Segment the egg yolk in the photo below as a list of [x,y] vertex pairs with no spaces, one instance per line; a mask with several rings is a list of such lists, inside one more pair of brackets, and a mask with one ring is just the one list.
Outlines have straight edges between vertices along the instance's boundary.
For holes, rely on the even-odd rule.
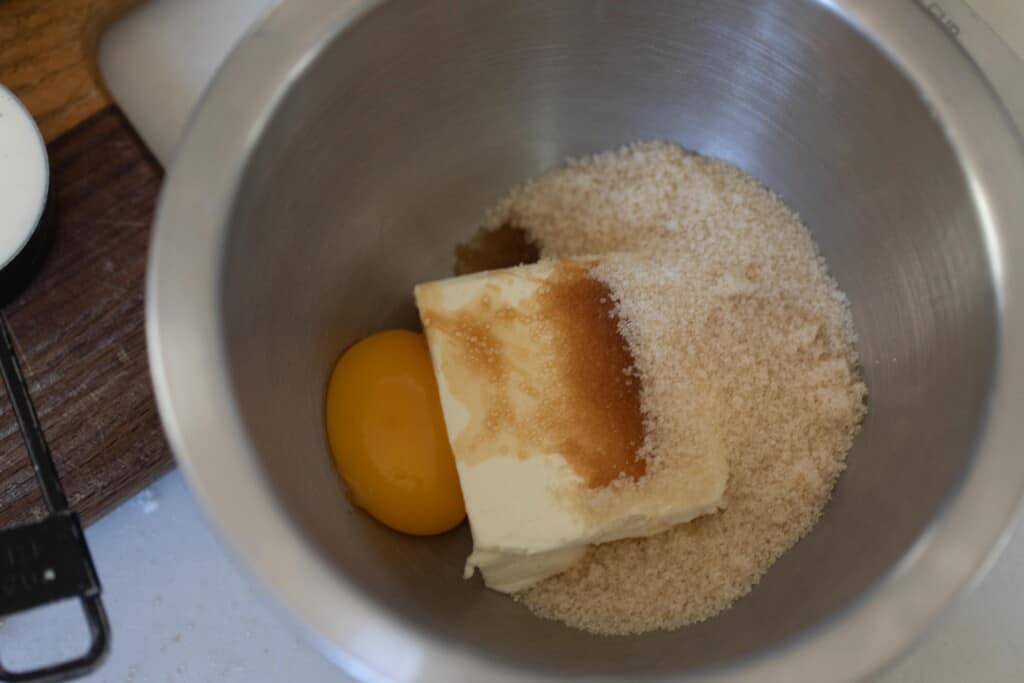
[[454,459],[448,440],[428,347],[423,335],[400,329],[373,334],[350,347],[339,359],[329,381],[326,402],[326,428],[333,457],[354,503],[385,525],[402,532],[419,535],[439,534],[458,525],[466,515]]

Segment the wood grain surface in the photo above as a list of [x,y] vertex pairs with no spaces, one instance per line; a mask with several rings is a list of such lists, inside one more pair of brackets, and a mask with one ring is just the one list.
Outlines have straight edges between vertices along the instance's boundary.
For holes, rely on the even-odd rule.
[[[156,414],[148,373],[144,329],[144,272],[150,225],[162,172],[119,111],[111,107],[91,117],[49,145],[57,225],[54,245],[43,269],[23,295],[6,308],[9,324],[39,416],[72,507],[90,521],[171,467],[172,462]],[[43,509],[10,407],[4,401],[0,415],[0,526],[41,515]]]
[[99,77],[95,56],[99,32],[139,0],[0,0],[0,82],[17,95],[34,115],[46,140],[50,142],[96,112],[111,106],[112,102]]
[[[43,269],[23,294],[6,308],[10,328],[40,419],[72,507],[89,522],[167,471],[173,463],[157,418],[148,373],[144,333],[144,273],[150,226],[162,172],[98,81],[94,57],[96,38],[102,28],[135,0],[0,0],[0,80],[27,104],[48,139],[56,237]],[[44,509],[6,396],[0,403],[0,527],[41,516]]]

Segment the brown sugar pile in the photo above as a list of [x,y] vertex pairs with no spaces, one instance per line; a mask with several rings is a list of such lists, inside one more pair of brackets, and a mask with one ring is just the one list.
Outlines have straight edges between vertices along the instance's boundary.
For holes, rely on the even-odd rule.
[[750,591],[777,558],[809,531],[822,513],[865,412],[866,389],[859,377],[848,301],[828,274],[811,236],[795,214],[754,179],[730,164],[697,155],[670,143],[645,143],[571,162],[514,190],[491,212],[486,227],[524,226],[539,246],[542,258],[600,256],[602,263],[591,272],[609,288],[642,385],[641,398],[649,453],[667,453],[697,425],[711,420],[730,462],[725,509],[651,537],[594,546],[580,564],[517,595],[536,614],[601,634],[629,634],[676,627],[713,617]]

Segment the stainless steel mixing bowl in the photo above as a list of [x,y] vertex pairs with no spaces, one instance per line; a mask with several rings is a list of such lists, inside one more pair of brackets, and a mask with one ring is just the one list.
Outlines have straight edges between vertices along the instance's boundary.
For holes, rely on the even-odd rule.
[[[1020,403],[1024,396],[1024,157],[1021,140],[984,79],[950,38],[910,0],[665,0],[408,0],[374,1],[305,0],[284,3],[238,47],[206,94],[184,138],[163,194],[152,255],[148,297],[148,332],[156,393],[171,442],[196,494],[231,546],[339,664],[358,677],[429,681],[602,680],[824,681],[857,679],[903,651],[986,564],[1018,506],[1024,484]],[[816,529],[778,562],[753,593],[720,617],[687,629],[632,637],[596,637],[536,618],[507,598],[460,577],[470,542],[466,529],[437,538],[405,538],[376,524],[349,504],[330,462],[322,422],[323,388],[334,359],[352,340],[383,328],[416,325],[411,286],[451,273],[453,244],[472,235],[484,209],[512,185],[569,157],[659,137],[738,164],[779,194],[804,217],[853,307],[871,410],[833,499]]]

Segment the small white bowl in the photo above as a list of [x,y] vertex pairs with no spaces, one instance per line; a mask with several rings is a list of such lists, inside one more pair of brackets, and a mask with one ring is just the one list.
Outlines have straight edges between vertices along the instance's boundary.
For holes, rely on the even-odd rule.
[[32,116],[20,101],[8,90],[0,85],[0,269],[6,268],[22,253],[39,224],[46,204],[49,186],[49,169],[45,142]]

